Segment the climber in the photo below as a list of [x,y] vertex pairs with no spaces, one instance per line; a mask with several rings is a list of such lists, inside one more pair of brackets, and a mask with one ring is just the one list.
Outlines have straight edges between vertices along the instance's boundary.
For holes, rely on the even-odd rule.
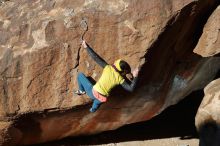
[[[130,92],[132,92],[133,91],[135,87],[137,82],[139,69],[138,68],[134,70],[132,74],[131,73],[131,69],[128,63],[120,59],[116,60],[112,66],[108,64],[97,54],[94,51],[85,41],[86,40],[82,40],[82,47],[86,49],[88,53],[96,62],[98,64],[103,68],[103,71],[101,76],[97,83],[93,86],[93,85],[83,73],[79,73],[77,78],[79,89],[75,91],[75,94],[80,95],[87,94],[93,101],[92,107],[90,108],[90,112],[94,112],[99,108],[101,104],[107,101],[107,97],[108,97],[111,90],[111,89],[117,85],[121,85],[124,89]],[[126,77],[126,74],[130,74],[133,78],[130,85],[125,79]]]

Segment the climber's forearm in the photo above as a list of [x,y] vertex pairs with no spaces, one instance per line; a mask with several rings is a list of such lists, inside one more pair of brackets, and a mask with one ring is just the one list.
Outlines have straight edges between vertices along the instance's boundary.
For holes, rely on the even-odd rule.
[[97,65],[98,64],[103,68],[107,65],[108,65],[105,60],[100,57],[88,44],[86,48],[86,49],[88,53],[92,58],[95,62],[96,60]]
[[128,84],[125,80],[121,85],[126,91],[133,92],[136,87],[137,83],[138,77],[136,77],[132,80],[131,84]]

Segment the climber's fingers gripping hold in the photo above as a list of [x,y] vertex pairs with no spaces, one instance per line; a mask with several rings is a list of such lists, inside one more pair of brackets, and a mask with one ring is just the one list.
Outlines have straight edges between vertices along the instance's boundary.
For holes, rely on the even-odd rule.
[[87,44],[85,40],[82,40],[82,46],[85,48],[87,48]]
[[132,72],[133,76],[133,77],[137,77],[139,72],[139,69],[137,68]]

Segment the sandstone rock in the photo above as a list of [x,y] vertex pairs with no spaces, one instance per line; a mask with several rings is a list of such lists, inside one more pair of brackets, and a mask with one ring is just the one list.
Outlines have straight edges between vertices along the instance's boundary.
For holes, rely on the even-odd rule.
[[200,125],[204,124],[203,123],[215,121],[218,124],[220,124],[220,92],[220,79],[216,79],[207,85],[204,90],[205,96],[198,110],[196,117],[196,128],[197,126],[199,130]]
[[220,52],[220,47],[219,49],[220,43],[220,7],[219,5],[210,17],[203,30],[203,33],[200,39],[199,38],[199,42],[194,50],[194,52],[204,57],[214,56]]
[[[175,104],[193,91],[202,88],[213,79],[220,66],[220,57],[202,58],[194,54],[193,50],[199,38],[197,31],[201,32],[210,12],[216,7],[217,0],[177,0],[167,1],[161,0],[147,1],[143,0],[137,1],[111,0],[107,1],[97,0],[76,0],[72,1],[66,0],[43,0],[33,1],[27,0],[6,2],[0,6],[0,111],[1,124],[5,122],[9,125],[1,129],[2,145],[31,144],[59,139],[69,136],[87,135],[117,128],[126,124],[147,120],[158,114],[170,105]],[[114,92],[107,103],[103,104],[97,112],[92,114],[88,112],[91,102],[87,95],[80,98],[74,95],[72,91],[77,88],[76,77],[78,72],[83,72],[97,80],[100,75],[101,69],[97,64],[88,57],[86,51],[80,48],[80,37],[83,32],[80,26],[81,19],[87,20],[89,29],[85,36],[88,42],[107,62],[112,63],[118,58],[122,58],[128,61],[132,68],[141,66],[140,79],[137,90],[131,94],[125,93],[120,89]]]
[[[199,133],[200,137],[200,145],[207,146],[209,146],[220,145],[219,137],[220,135],[220,107],[219,100],[220,80],[218,79],[214,81],[213,81],[208,85],[204,88],[205,95],[200,106],[196,115],[195,122],[195,124]],[[193,51],[198,54],[204,57],[208,57],[216,55],[220,52],[219,46],[220,46],[219,34],[220,26],[220,6],[218,6],[209,18],[203,30],[203,32],[196,47]]]
[[216,79],[206,86],[204,90],[205,94],[205,95],[199,108],[196,115],[195,122],[197,128],[200,133],[200,143],[205,146],[210,146],[219,145],[220,143],[219,139],[220,133],[220,79]]

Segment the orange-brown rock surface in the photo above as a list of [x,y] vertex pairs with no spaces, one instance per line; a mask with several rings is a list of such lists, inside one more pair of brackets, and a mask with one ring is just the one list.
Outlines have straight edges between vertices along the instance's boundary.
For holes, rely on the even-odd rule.
[[[193,91],[202,88],[214,78],[220,67],[220,61],[219,57],[202,58],[192,52],[199,39],[206,21],[217,6],[218,0],[172,0],[168,1],[160,0],[139,0],[110,0],[106,1],[98,0],[12,0],[0,4],[0,121],[0,145],[16,145],[37,143],[59,139],[69,136],[87,135],[117,128],[126,124],[148,120],[162,111],[167,107],[176,103]],[[87,21],[89,29],[85,36],[86,41],[110,64],[117,58],[122,58],[128,61],[132,68],[142,65],[137,90],[131,94],[126,93],[121,89],[115,91],[108,101],[95,113],[90,113],[91,100],[86,96],[80,97],[73,95],[73,90],[77,88],[76,75],[80,71],[97,80],[100,75],[101,69],[87,54],[85,50],[80,48],[80,37],[83,32],[80,23],[82,19]]]

